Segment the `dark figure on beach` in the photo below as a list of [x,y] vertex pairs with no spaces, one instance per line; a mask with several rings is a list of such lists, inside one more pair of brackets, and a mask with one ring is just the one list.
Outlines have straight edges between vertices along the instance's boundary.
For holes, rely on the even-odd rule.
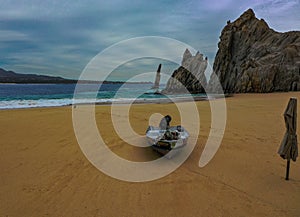
[[172,119],[171,116],[167,115],[163,118],[161,119],[163,120],[161,120],[159,125],[160,129],[164,130],[168,130],[170,126],[170,123]]

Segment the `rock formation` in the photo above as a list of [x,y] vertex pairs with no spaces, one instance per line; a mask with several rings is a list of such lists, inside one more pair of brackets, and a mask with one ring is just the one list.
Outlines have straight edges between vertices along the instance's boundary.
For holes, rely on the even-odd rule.
[[191,93],[198,93],[203,92],[205,87],[207,83],[206,78],[204,73],[207,67],[207,58],[203,59],[203,54],[201,54],[198,51],[194,57],[187,48],[184,53],[181,65],[178,69],[174,71],[171,77],[168,81],[166,87],[162,92],[164,94],[169,94],[184,93],[187,91]]
[[265,92],[282,91],[300,91],[300,31],[293,31],[284,33],[280,33],[270,29],[267,23],[262,19],[257,19],[252,9],[249,9],[241,15],[238,19],[233,22],[228,22],[221,34],[218,49],[213,67],[215,74],[212,74],[208,87],[211,92],[219,91],[216,87],[216,76],[218,77],[225,93]]
[[159,87],[161,75],[160,74],[161,68],[161,64],[159,64],[157,71],[157,72],[154,85],[152,88],[153,89],[158,89]]

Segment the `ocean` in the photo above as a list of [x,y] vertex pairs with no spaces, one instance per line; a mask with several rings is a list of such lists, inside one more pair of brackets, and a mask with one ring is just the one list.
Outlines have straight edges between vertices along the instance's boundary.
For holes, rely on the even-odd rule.
[[[48,107],[70,105],[73,103],[73,97],[76,84],[0,84],[0,109],[24,108],[41,107]],[[138,90],[144,89],[151,88],[151,84],[126,84],[126,88],[122,87],[123,97],[115,98],[115,95],[119,89],[123,85],[118,83],[114,83],[112,84],[102,84],[97,94],[96,102],[111,102],[114,100],[123,100],[134,97],[134,93]],[[82,89],[81,95],[82,102],[87,102],[92,101],[93,96],[95,95],[94,90],[99,86],[96,84],[84,84]]]
[[[22,108],[45,107],[64,106],[73,104],[73,97],[76,84],[0,84],[0,109],[13,109]],[[117,101],[127,101],[134,98],[147,99],[166,98],[166,96],[154,94],[142,94],[150,90],[153,84],[149,83],[144,84],[136,83],[126,84],[115,83],[111,84],[102,84],[99,90],[97,84],[84,84],[81,92],[80,93],[80,99],[75,102],[90,103],[88,102],[107,103]],[[98,90],[96,99],[95,98],[95,87]]]

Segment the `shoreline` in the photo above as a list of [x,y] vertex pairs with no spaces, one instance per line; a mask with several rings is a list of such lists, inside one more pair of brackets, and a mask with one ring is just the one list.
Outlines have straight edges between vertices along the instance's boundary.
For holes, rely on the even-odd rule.
[[[155,105],[176,103],[187,102],[191,102],[189,97],[179,97],[172,100],[168,98],[157,98],[139,99],[132,102],[132,100],[127,100],[112,102],[81,103],[73,104],[72,103],[63,105],[43,106],[28,107],[12,108],[0,108],[0,112],[3,111],[8,111],[13,110],[11,111],[20,110],[42,109],[53,108],[75,107],[78,105],[90,105],[94,104],[98,106],[124,105],[134,104],[135,105]],[[224,98],[222,95],[216,94],[213,98],[207,99],[209,98],[202,96],[198,96],[194,97],[193,102],[216,100],[222,98],[229,99],[227,98],[244,97],[242,96],[247,97],[267,95],[271,96],[285,94],[296,94],[300,93],[300,91],[291,91],[287,92],[283,92],[261,93],[248,93],[228,94],[224,94]],[[215,94],[210,94],[213,96]]]
[[[100,105],[113,105],[143,104],[165,104],[182,102],[201,101],[213,100],[215,99],[231,97],[233,96],[232,94],[218,95],[212,94],[209,100],[207,96],[197,96],[193,97],[192,96],[193,100],[191,100],[191,97],[173,97],[172,99],[172,94],[170,97],[166,98],[143,98],[119,100],[119,102],[117,98],[116,101],[108,101],[111,100],[115,100],[113,99],[107,99],[107,101],[101,102],[90,102],[74,103],[76,104],[71,103],[59,105],[55,105],[51,106],[52,105],[44,106],[20,107],[21,108],[0,108],[0,112],[2,110],[13,110],[24,109],[43,108],[47,108],[64,107],[82,105],[93,105],[91,104]],[[44,99],[47,100],[61,100],[59,99]],[[74,100],[72,99],[67,99],[70,100]]]
[[[104,106],[134,104],[147,105],[147,104],[151,105],[156,104],[166,104],[182,102],[191,102],[190,97],[176,97],[172,99],[172,97],[168,98],[149,98],[137,99],[133,101],[129,99],[125,100],[115,101],[98,102],[92,103],[84,102],[75,104],[69,103],[70,104],[43,106],[24,107],[16,108],[0,108],[0,111],[15,110],[40,109],[54,108],[71,107],[79,105],[89,105],[94,104],[98,106]],[[283,92],[261,93],[246,93],[228,94],[224,94],[224,96],[219,94],[211,94],[212,97],[209,99],[205,96],[199,96],[193,97],[193,102],[203,101],[216,100],[221,98],[225,98],[225,99],[238,97],[243,96],[249,97],[254,96],[260,96],[267,95],[271,96],[285,94],[299,94],[300,92],[300,91],[290,91],[288,92]],[[58,100],[56,99],[44,99],[47,100]],[[110,100],[112,99],[108,99],[106,100]]]
[[[171,96],[170,98],[148,98],[138,99],[133,101],[133,103],[131,99],[120,101],[111,102],[113,101],[90,103],[86,102],[74,104],[71,103],[63,105],[43,106],[28,107],[12,108],[0,108],[0,111],[17,110],[37,109],[58,108],[67,107],[71,107],[79,105],[89,105],[94,104],[98,106],[102,106],[121,105],[136,104],[145,105],[150,104],[148,105],[159,104],[166,104],[182,102],[191,102],[190,97],[179,97],[171,99],[170,100]],[[211,94],[212,97],[209,99],[205,96],[199,96],[193,97],[192,101],[196,102],[201,101],[205,101],[216,100],[222,98],[228,99],[228,98],[244,96],[250,97],[253,96],[270,95],[270,96],[274,95],[289,94],[296,94],[300,93],[300,91],[291,91],[287,92],[283,92],[261,93],[246,93],[228,94],[224,94],[224,96],[219,94]]]

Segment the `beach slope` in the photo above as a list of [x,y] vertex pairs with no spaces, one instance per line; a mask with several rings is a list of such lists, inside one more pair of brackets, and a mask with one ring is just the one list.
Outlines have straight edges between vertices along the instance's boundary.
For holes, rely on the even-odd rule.
[[[259,216],[298,217],[300,212],[300,162],[291,162],[290,181],[284,181],[286,162],[278,156],[277,151],[285,131],[283,113],[290,97],[300,97],[299,92],[289,93],[255,94],[236,95],[226,99],[228,112],[226,131],[220,148],[213,159],[203,168],[198,167],[198,162],[209,133],[211,120],[209,103],[205,101],[197,101],[201,122],[201,128],[196,148],[179,169],[167,176],[158,180],[144,183],[130,183],[114,179],[97,170],[85,157],[77,143],[72,124],[72,107],[26,109],[14,110],[0,110],[0,216],[73,216],[179,216],[208,216],[212,217],[223,216]],[[110,119],[110,105],[98,105],[96,109],[97,123],[102,136],[112,151],[125,158],[137,161],[148,161],[160,157],[149,148],[142,149],[130,146],[122,141],[114,131]],[[142,105],[132,105],[130,120],[137,133],[144,135],[150,115],[154,113],[171,114],[174,124],[179,124],[180,117],[175,105],[169,104],[160,104]],[[298,126],[298,136],[300,131]]]

